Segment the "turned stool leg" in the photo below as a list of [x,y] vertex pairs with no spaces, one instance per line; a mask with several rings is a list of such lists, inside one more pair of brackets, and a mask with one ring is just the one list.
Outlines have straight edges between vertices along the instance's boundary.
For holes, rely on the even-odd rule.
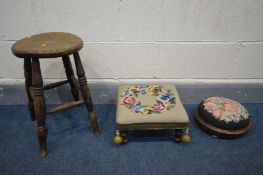
[[43,83],[39,61],[37,58],[33,58],[32,61],[32,82],[33,88],[32,86],[31,90],[34,96],[34,103],[35,113],[37,120],[37,135],[39,140],[40,148],[40,155],[42,156],[46,156],[47,154],[47,129],[45,125],[45,117],[46,109],[45,100],[43,94]]
[[92,125],[94,134],[97,136],[101,135],[100,134],[100,131],[97,122],[96,114],[93,108],[93,107],[90,90],[89,90],[86,79],[85,74],[85,72],[83,68],[81,60],[79,56],[78,52],[73,54],[74,55],[74,59],[79,82],[80,84],[80,88],[82,95],[83,98],[85,102],[85,104],[89,114],[89,119]]
[[69,56],[63,56],[62,58],[64,66],[66,73],[67,78],[71,87],[71,92],[73,96],[76,101],[79,100],[79,85],[76,78],[75,78],[71,63],[70,58]]
[[24,69],[25,83],[25,87],[28,99],[28,107],[30,114],[32,122],[33,121],[37,120],[36,119],[34,109],[34,104],[33,99],[30,92],[30,88],[32,85],[32,71],[31,62],[31,58],[25,58],[24,61]]

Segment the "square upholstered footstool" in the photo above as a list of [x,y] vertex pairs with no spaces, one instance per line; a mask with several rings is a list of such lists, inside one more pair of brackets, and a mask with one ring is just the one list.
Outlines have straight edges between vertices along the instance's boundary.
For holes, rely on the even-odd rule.
[[181,102],[177,91],[175,87],[171,85],[165,85],[161,86],[155,85],[149,86],[120,86],[118,89],[118,95],[116,117],[116,126],[117,130],[116,135],[114,138],[114,142],[117,144],[124,143],[128,143],[128,131],[135,130],[152,130],[171,129],[175,131],[175,141],[178,142],[182,141],[186,143],[190,142],[190,138],[188,134],[188,127],[189,121],[188,116]]

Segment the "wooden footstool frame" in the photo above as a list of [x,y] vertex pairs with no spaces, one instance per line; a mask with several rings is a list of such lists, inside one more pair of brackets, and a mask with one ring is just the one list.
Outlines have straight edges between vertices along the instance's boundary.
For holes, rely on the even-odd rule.
[[[26,89],[28,100],[28,106],[32,121],[37,120],[37,134],[40,146],[40,156],[47,156],[47,137],[48,131],[46,125],[46,115],[52,114],[58,112],[85,104],[88,111],[88,118],[92,125],[94,134],[99,137],[100,131],[97,122],[96,114],[93,108],[91,94],[87,83],[84,69],[78,52],[83,46],[82,40],[76,36],[71,34],[58,32],[54,32],[52,33],[47,33],[31,36],[36,40],[28,41],[31,37],[26,38],[15,43],[12,48],[12,51],[17,57],[24,58],[25,89]],[[57,57],[62,57],[63,62],[67,78],[67,80],[62,81],[46,85],[43,85],[43,81],[41,72],[39,58],[55,58]],[[44,90],[48,90],[68,83],[70,84],[72,95],[75,101],[59,105],[46,112],[46,105],[44,95]],[[75,78],[70,59],[69,54],[73,54],[75,63],[78,80]],[[55,38],[53,37],[57,37],[53,44],[54,48],[49,48],[45,50],[44,45],[45,47],[45,42],[49,43],[49,39]],[[27,52],[27,46],[29,47],[35,41],[35,45],[43,43],[38,50],[34,48],[35,50]],[[83,100],[80,99],[79,95],[79,91],[81,91]],[[58,44],[64,44],[64,48]],[[61,48],[56,50],[56,46]]]
[[[174,140],[176,143],[180,143],[182,140],[184,143],[188,143],[190,142],[189,129],[188,127],[184,128],[174,128],[172,129],[174,132]],[[116,134],[114,138],[114,142],[117,144],[124,144],[128,143],[128,132],[131,131],[139,131],[139,129],[129,130],[125,130],[117,129],[116,132]],[[140,129],[143,130],[167,130],[168,128],[143,128],[145,129]],[[172,128],[169,128],[170,129]]]
[[[149,130],[165,130],[170,129],[174,131],[174,140],[177,144],[178,143],[182,141],[185,143],[189,143],[190,141],[188,121],[187,123],[159,123],[161,122],[155,123],[137,123],[125,124],[121,123],[121,124],[116,121],[116,134],[113,140],[117,144],[126,144],[128,141],[128,132],[132,131]],[[181,103],[175,87],[171,86],[170,87],[174,88],[176,95],[177,100],[179,106],[180,104],[182,109],[183,107]],[[120,108],[120,99],[119,99],[118,99],[117,108],[117,114],[118,112],[118,108]],[[119,98],[120,96],[120,92],[122,88],[122,87],[119,87],[118,96],[118,97]],[[124,86],[124,87],[128,87],[129,89],[129,86]]]

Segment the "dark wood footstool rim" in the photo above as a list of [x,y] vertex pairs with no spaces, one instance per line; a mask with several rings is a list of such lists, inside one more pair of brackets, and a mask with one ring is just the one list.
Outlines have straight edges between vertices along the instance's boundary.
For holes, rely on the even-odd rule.
[[227,130],[218,128],[213,126],[208,123],[199,115],[198,110],[196,110],[195,116],[197,124],[199,125],[199,127],[208,133],[212,135],[214,135],[223,138],[236,138],[240,137],[244,135],[251,129],[252,125],[251,120],[250,120],[248,125],[244,128],[239,130]]
[[116,128],[119,130],[154,130],[171,129],[178,129],[187,128],[189,123],[144,123],[128,124],[120,124],[116,123]]
[[47,33],[42,33],[30,36],[23,39],[17,41],[12,47],[12,51],[14,55],[20,58],[55,58],[69,55],[74,53],[80,51],[83,46],[83,41],[77,36],[69,33],[59,32],[51,32]]

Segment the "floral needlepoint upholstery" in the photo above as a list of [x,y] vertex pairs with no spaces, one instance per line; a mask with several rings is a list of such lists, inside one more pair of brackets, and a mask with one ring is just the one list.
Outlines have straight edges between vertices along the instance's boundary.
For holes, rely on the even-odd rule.
[[117,111],[116,121],[117,127],[125,128],[127,125],[127,129],[143,129],[144,127],[161,128],[170,128],[187,127],[189,122],[188,117],[178,95],[176,88],[174,86],[166,85],[162,86],[154,85],[149,86],[120,86],[118,90],[118,94]]
[[236,101],[222,97],[210,97],[201,102],[197,110],[197,119],[205,124],[205,125],[210,126],[218,130],[226,130],[229,132],[236,132],[236,131],[240,132],[244,129],[245,129],[249,130],[251,126],[251,123],[248,112],[243,105]]
[[[169,111],[170,109],[175,107],[176,99],[174,93],[169,89],[167,89],[162,86],[135,86],[133,87],[128,87],[125,92],[121,95],[122,99],[121,100],[121,105],[123,105],[128,109],[133,112],[138,113],[143,115],[157,113],[155,114],[160,114],[164,111],[168,110]],[[152,105],[147,104],[143,104],[137,97],[141,96],[148,96],[150,95],[156,98],[156,102]]]

